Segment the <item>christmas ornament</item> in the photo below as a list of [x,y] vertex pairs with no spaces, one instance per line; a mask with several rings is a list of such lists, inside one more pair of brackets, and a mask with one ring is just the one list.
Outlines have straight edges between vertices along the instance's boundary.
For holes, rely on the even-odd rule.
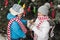
[[53,5],[53,2],[50,2],[50,6],[52,9]]
[[19,5],[21,2],[21,0],[19,0],[18,3]]
[[[23,8],[25,9],[26,5],[25,2],[22,7]],[[26,14],[26,10],[24,10],[24,15],[23,16],[27,15]]]
[[35,0],[30,0],[33,2],[35,2]]
[[3,8],[0,9],[3,10]]
[[5,0],[5,4],[4,2],[5,5],[5,9],[8,5],[8,0]]
[[31,11],[31,7],[29,6],[27,10],[28,10],[29,13]]
[[24,9],[24,15],[23,16],[27,15],[26,14],[26,11]]
[[55,9],[52,9],[52,17],[54,20],[55,16]]
[[55,11],[54,7],[53,2],[50,2],[50,6],[52,10],[52,14],[51,15],[54,20],[55,17]]
[[26,6],[25,2],[23,5],[23,8],[27,7]]
[[33,11],[36,16],[36,7],[34,5],[33,10]]
[[56,6],[59,8],[60,8],[60,5]]

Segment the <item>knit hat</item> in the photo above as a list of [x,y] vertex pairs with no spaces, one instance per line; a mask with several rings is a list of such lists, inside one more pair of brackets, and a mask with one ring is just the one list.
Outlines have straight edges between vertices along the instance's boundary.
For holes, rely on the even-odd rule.
[[22,5],[17,4],[14,4],[13,7],[12,7],[8,10],[12,13],[11,14],[15,16],[16,15],[20,14],[24,12],[24,9],[20,6]]
[[44,5],[38,8],[38,12],[44,15],[48,15],[49,10],[50,6],[50,4],[49,3],[45,3]]

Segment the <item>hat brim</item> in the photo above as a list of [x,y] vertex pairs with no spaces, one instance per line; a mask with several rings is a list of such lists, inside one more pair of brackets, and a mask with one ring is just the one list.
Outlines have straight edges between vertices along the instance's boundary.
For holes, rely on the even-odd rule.
[[9,10],[11,13],[11,14],[15,16],[18,15],[18,12],[14,11],[11,7]]

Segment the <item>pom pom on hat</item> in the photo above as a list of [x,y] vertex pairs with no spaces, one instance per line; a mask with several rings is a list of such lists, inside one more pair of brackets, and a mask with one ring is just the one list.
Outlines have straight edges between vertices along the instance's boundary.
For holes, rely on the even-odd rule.
[[48,15],[49,10],[50,6],[50,4],[49,3],[45,3],[44,5],[38,8],[38,12],[44,15]]
[[24,9],[18,4],[14,4],[13,7],[12,7],[8,10],[12,13],[11,14],[15,16],[19,14],[24,13]]
[[49,3],[45,3],[44,6],[45,6],[49,9],[50,8],[50,4]]

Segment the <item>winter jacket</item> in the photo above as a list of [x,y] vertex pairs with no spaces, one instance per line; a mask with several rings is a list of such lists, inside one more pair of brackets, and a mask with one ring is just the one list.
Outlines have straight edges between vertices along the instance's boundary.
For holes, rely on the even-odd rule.
[[40,20],[37,18],[34,24],[34,25],[31,26],[31,27],[34,32],[38,37],[37,36],[37,40],[48,40],[49,36],[49,34],[48,34],[51,27],[50,26],[49,22],[46,20],[44,20],[42,24],[41,24],[39,29],[37,29],[37,25],[39,24]]
[[[17,23],[19,22],[13,21],[10,27],[11,38],[13,39],[24,38],[26,37],[25,33],[23,32],[19,24]],[[7,19],[10,20],[16,17],[17,16],[13,16],[10,12],[9,14],[8,12]],[[27,23],[27,21],[21,18],[20,20],[25,26]]]

